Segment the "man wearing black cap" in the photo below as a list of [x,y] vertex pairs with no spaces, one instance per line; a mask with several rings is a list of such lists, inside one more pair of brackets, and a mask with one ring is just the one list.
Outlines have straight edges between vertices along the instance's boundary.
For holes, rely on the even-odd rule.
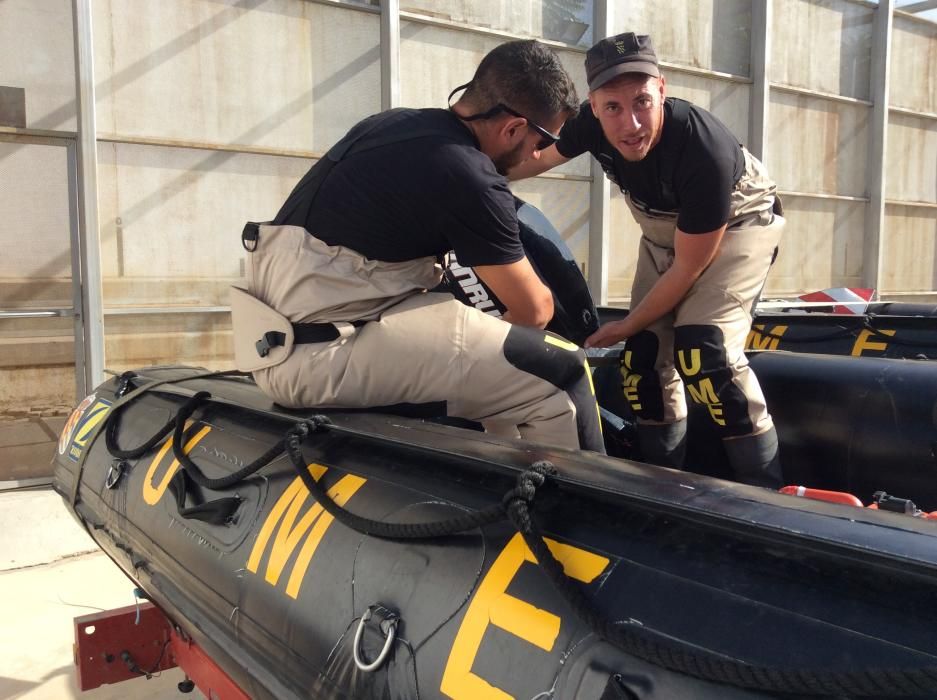
[[605,347],[626,339],[621,358],[624,396],[638,418],[640,447],[647,461],[668,466],[684,466],[687,407],[684,386],[695,403],[704,404],[725,446],[731,468],[741,482],[773,487],[782,485],[777,436],[760,387],[745,358],[744,345],[751,323],[751,314],[776,253],[783,224],[775,187],[764,168],[714,115],[683,100],[665,97],[665,82],[649,37],[627,33],[601,40],[588,51],[585,64],[590,93],[578,116],[565,124],[557,144],[509,173],[512,180],[531,176],[589,151],[621,190],[642,231],[629,314],[624,320],[605,324],[587,342],[587,346]]

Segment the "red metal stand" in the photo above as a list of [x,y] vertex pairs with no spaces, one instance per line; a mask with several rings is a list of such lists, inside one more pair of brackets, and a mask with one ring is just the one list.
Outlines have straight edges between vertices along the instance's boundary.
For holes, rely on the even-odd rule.
[[249,696],[193,641],[184,637],[173,625],[160,609],[149,602],[74,618],[75,634],[74,656],[77,669],[79,687],[82,691],[143,676],[149,676],[170,668],[180,667],[190,681],[180,683],[180,690],[187,692],[196,686],[208,698],[215,700],[249,700]]

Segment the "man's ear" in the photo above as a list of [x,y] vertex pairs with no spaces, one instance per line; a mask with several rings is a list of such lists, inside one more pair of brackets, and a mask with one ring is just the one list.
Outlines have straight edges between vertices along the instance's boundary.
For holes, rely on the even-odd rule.
[[510,118],[505,121],[500,130],[501,134],[513,145],[517,140],[517,135],[519,132],[523,136],[526,125],[526,119],[511,116]]
[[664,76],[660,74],[659,79],[659,86],[661,98],[664,99],[666,96],[666,82]]
[[596,101],[596,97],[594,93],[590,91],[588,97],[589,95],[589,100],[593,115],[598,118]]

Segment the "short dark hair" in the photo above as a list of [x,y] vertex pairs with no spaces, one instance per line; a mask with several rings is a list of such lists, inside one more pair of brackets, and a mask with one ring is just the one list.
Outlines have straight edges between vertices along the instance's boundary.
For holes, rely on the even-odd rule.
[[555,53],[548,47],[534,40],[519,40],[501,44],[489,52],[480,63],[464,95],[478,111],[485,111],[501,103],[537,121],[547,122],[558,114],[575,115],[579,108],[579,101],[574,84]]

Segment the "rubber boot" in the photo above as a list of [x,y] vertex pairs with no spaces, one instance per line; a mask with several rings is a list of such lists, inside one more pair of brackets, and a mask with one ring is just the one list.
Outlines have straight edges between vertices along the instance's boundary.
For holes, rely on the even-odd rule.
[[738,482],[767,488],[778,489],[783,486],[783,481],[779,455],[778,439],[776,430],[773,425],[769,430],[755,435],[723,440],[729,463]]
[[686,435],[687,431],[686,418],[671,424],[653,424],[639,423],[637,427],[638,443],[645,462],[652,464],[679,469],[683,469],[686,451]]

